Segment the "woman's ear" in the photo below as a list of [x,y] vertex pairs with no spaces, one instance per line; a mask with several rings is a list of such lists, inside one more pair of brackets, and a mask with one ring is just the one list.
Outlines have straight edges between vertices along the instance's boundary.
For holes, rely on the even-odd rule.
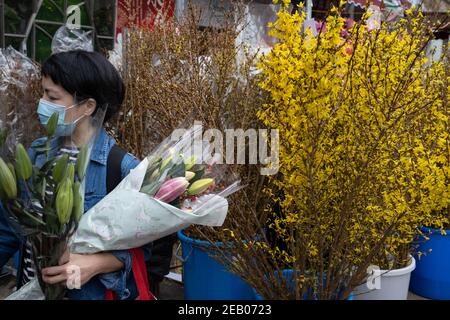
[[91,115],[95,112],[96,108],[96,101],[94,99],[90,98],[86,101],[85,114],[86,116],[90,116]]

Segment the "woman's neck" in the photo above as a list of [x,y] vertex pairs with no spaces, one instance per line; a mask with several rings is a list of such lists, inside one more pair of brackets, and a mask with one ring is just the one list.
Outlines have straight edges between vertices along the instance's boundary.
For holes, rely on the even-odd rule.
[[91,117],[87,117],[84,119],[80,120],[71,136],[66,137],[65,141],[65,145],[68,146],[72,146],[74,145],[79,148],[89,142],[95,133],[95,129],[92,125],[90,120],[89,118]]

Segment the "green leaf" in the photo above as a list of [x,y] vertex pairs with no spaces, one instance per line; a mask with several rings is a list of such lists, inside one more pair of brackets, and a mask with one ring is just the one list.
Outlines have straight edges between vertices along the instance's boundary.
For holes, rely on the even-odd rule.
[[16,147],[16,153],[15,170],[17,174],[17,177],[22,180],[28,180],[32,175],[33,170],[32,169],[32,164],[27,151],[25,149],[23,145],[19,143]]
[[143,186],[140,191],[141,192],[153,197],[159,189],[163,182],[155,181],[151,183]]
[[75,169],[76,172],[79,180],[81,181],[84,179],[89,162],[89,156],[90,154],[88,145],[84,145],[80,150],[77,157]]
[[52,169],[52,176],[55,181],[55,182],[60,183],[63,178],[69,162],[69,158],[68,154],[62,154],[55,162],[55,164]]
[[153,161],[148,165],[147,172],[149,174],[151,174],[155,169],[160,167],[161,163],[161,161],[162,161],[160,157],[157,160]]
[[207,168],[206,167],[204,164],[196,164],[188,171],[196,172],[201,171]]
[[191,184],[198,180],[202,179],[204,175],[206,168],[207,167],[203,167],[203,169],[196,171],[195,172],[195,176],[189,181],[190,183]]
[[44,164],[40,169],[38,168],[40,171],[45,173],[46,176],[50,169],[51,171],[53,167],[58,158],[53,158],[44,163]]
[[60,114],[56,112],[52,114],[52,115],[48,121],[46,128],[48,137],[51,138],[55,133],[58,121],[59,115]]
[[[34,225],[35,226],[41,225],[45,225],[45,222],[40,219],[42,218],[39,218],[33,215],[33,213],[28,212],[26,209],[22,208],[21,214],[24,214],[25,216],[25,217],[29,218],[30,224]],[[25,218],[23,217],[22,217],[18,219],[20,220],[21,218]]]
[[151,183],[154,181],[155,181],[159,180],[160,176],[160,172],[158,168],[155,168],[153,172],[147,172],[147,173],[144,179],[143,185],[146,185]]
[[168,177],[173,178],[180,177],[184,177],[185,175],[185,164],[182,162],[174,166],[170,169],[168,173]]

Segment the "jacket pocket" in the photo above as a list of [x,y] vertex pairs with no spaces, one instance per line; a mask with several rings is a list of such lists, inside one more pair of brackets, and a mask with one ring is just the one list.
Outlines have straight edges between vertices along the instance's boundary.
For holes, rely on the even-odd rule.
[[84,204],[85,212],[87,211],[94,206],[103,199],[105,195],[101,195],[92,193],[86,193],[85,195],[85,199]]

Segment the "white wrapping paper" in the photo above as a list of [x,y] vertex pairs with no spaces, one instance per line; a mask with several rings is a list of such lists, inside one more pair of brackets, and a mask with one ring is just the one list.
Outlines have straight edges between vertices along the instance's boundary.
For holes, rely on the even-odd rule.
[[104,251],[129,249],[141,246],[194,224],[210,226],[221,226],[226,218],[228,207],[227,199],[219,195],[210,194],[202,197],[204,204],[190,212],[184,211],[150,197],[140,191],[149,161],[145,159],[109,194],[103,198],[100,202],[84,214],[71,244],[71,253],[92,253]]

